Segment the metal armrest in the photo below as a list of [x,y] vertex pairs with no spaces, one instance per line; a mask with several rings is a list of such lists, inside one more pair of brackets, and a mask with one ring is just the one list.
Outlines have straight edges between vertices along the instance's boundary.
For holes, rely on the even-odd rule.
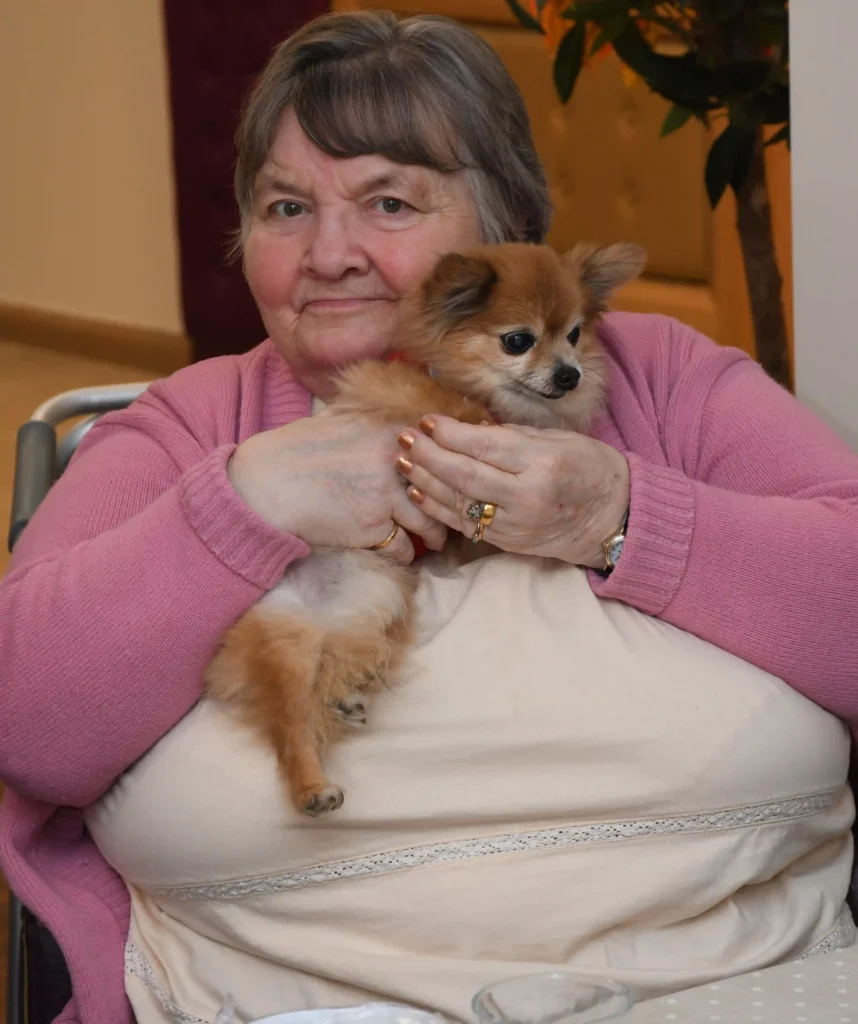
[[72,390],[58,394],[40,405],[31,416],[31,421],[37,420],[49,423],[55,427],[65,420],[82,415],[103,413],[127,407],[147,389],[150,382],[138,382],[126,384],[99,386]]
[[[102,413],[127,407],[148,387],[148,382],[77,389],[62,393],[41,404],[18,432],[11,520],[8,540],[10,551],[55,480],[65,469],[77,445]],[[58,448],[55,428],[65,420],[89,414],[89,418],[75,426],[62,438]]]
[[32,420],[19,429],[17,439],[14,485],[8,545],[11,552],[21,533],[54,482],[56,458],[56,435],[54,427],[47,422]]

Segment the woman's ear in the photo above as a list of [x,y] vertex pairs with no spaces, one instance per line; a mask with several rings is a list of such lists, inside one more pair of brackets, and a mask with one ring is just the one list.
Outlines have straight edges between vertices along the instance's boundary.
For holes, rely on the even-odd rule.
[[465,255],[458,253],[449,253],[440,259],[421,289],[425,314],[434,326],[447,330],[486,309],[498,277],[496,270],[488,259],[482,256]]
[[637,278],[645,267],[648,253],[640,246],[633,243],[618,243],[599,245],[581,242],[562,257],[563,262],[574,271],[598,307],[603,307],[615,289]]

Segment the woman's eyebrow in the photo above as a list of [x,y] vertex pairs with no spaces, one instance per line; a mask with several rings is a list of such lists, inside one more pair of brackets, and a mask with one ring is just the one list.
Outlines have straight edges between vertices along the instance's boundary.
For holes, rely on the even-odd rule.
[[355,195],[362,195],[390,188],[401,189],[415,189],[416,185],[406,174],[398,171],[391,171],[373,176],[362,183],[355,189]]
[[[352,192],[352,196],[363,196],[388,189],[403,189],[422,193],[426,191],[425,183],[414,180],[403,172],[392,170],[379,174],[373,175],[357,185]],[[310,200],[311,196],[308,191],[298,186],[287,177],[274,172],[262,172],[258,176],[255,193],[272,192],[290,195],[302,200]]]
[[309,193],[292,182],[285,178],[279,177],[266,172],[262,172],[259,177],[256,186],[255,192],[275,192],[293,195],[297,198],[304,199],[310,199]]

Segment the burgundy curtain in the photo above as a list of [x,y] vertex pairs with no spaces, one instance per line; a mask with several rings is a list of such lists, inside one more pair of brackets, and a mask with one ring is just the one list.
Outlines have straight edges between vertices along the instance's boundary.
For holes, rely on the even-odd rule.
[[192,360],[245,351],[266,336],[239,267],[228,263],[225,252],[238,221],[232,190],[234,155],[233,138],[243,99],[276,45],[304,23],[328,9],[328,0],[164,0],[172,117],[182,302],[185,326],[192,343]]

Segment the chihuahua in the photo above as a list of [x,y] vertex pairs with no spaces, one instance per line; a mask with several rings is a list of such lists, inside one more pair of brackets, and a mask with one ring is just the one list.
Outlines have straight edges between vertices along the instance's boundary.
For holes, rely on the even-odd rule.
[[[468,423],[512,423],[585,432],[605,402],[605,375],[597,325],[613,290],[639,276],[647,259],[641,247],[626,243],[601,246],[580,244],[562,256],[546,245],[509,243],[444,255],[421,285],[403,301],[400,353],[404,361],[358,363],[342,372],[330,414],[357,413],[381,424],[416,426],[425,414],[442,414]],[[228,630],[206,674],[207,695],[230,706],[273,750],[281,777],[295,808],[313,816],[341,807],[343,791],[327,779],[322,763],[323,750],[348,726],[366,722],[365,695],[399,679],[415,637],[414,606],[416,575],[375,550],[318,549],[290,566],[282,580]]]

